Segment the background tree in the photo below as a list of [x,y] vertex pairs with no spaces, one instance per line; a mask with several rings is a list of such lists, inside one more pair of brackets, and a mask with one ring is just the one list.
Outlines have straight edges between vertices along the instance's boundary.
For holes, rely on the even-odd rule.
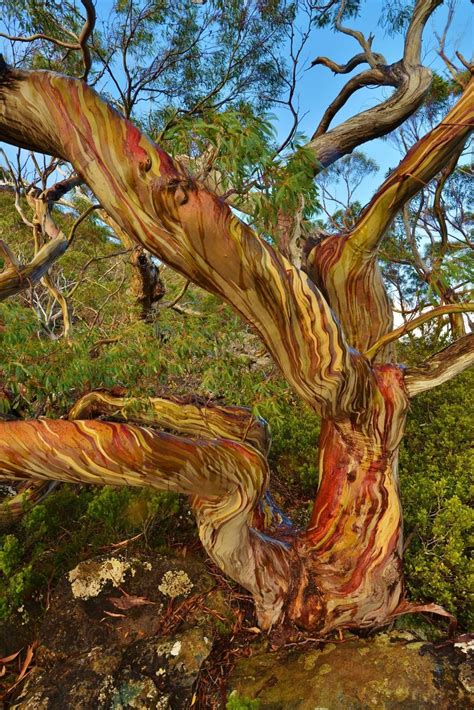
[[[269,495],[268,436],[265,424],[245,409],[159,398],[133,403],[134,419],[154,427],[86,418],[91,411],[128,418],[130,399],[103,392],[90,393],[75,403],[68,420],[44,419],[2,423],[1,474],[6,477],[142,485],[191,494],[202,543],[216,564],[253,594],[261,627],[268,628],[286,619],[300,627],[326,633],[334,629],[376,626],[412,608],[405,600],[401,565],[402,547],[401,513],[397,477],[398,448],[403,435],[409,399],[455,376],[472,362],[472,337],[464,336],[417,368],[405,369],[396,364],[392,344],[406,329],[392,331],[392,312],[377,261],[381,242],[400,209],[458,152],[469,134],[472,99],[471,83],[442,121],[415,144],[347,232],[329,237],[306,251],[305,271],[296,268],[281,252],[289,253],[295,230],[290,218],[280,253],[231,212],[230,208],[82,82],[52,74],[8,68],[4,63],[1,73],[0,134],[6,141],[68,161],[121,229],[188,279],[224,299],[254,327],[291,386],[322,418],[320,445],[320,482],[308,528],[300,532],[276,509]],[[430,85],[430,72],[419,65],[423,25],[440,2],[419,0],[408,25],[403,61],[388,68],[371,49],[372,41],[342,26],[345,4],[336,7],[335,27],[356,37],[363,51],[351,64],[368,63],[371,68],[351,81],[330,108],[305,151],[313,154],[313,173],[369,139],[395,128],[418,107]],[[362,85],[387,83],[398,88],[392,98],[328,131],[329,123],[351,93]],[[422,322],[438,314],[469,309],[467,304],[448,304],[420,317]]]

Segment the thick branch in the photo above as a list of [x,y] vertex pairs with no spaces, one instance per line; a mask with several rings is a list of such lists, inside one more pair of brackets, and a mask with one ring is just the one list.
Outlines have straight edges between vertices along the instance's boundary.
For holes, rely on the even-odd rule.
[[78,419],[87,418],[93,411],[110,416],[120,416],[129,421],[138,420],[142,423],[157,426],[184,435],[208,439],[223,438],[245,443],[252,446],[266,456],[270,445],[270,436],[266,422],[259,417],[255,417],[248,408],[219,406],[212,403],[201,401],[197,398],[190,399],[174,397],[165,398],[153,397],[142,399],[114,395],[106,391],[93,391],[79,399],[69,413],[69,419]]
[[454,154],[459,155],[474,126],[474,80],[471,81],[461,97],[440,124],[418,141],[408,152],[396,169],[390,174],[361,215],[357,223],[348,236],[351,249],[369,256],[379,245],[389,226],[403,205],[407,203],[415,195],[449,163]]
[[386,72],[377,68],[365,71],[352,78],[343,88],[335,99],[331,103],[326,110],[322,118],[318,127],[312,137],[313,142],[320,136],[325,134],[334,117],[356,91],[365,86],[388,85],[393,85],[393,78],[391,81]]
[[[340,319],[349,342],[360,351],[367,352],[383,336],[392,329],[392,310],[377,261],[378,249],[387,230],[399,210],[451,160],[452,156],[458,154],[472,128],[474,109],[474,80],[469,86],[443,121],[415,144],[398,166],[385,181],[362,213],[354,227],[348,233],[329,237],[309,253],[306,267],[309,274],[327,296],[331,305]],[[382,356],[388,360],[392,357],[391,351],[386,349]]]
[[474,364],[474,335],[470,334],[461,338],[438,353],[419,366],[407,369],[405,376],[405,383],[407,391],[410,397],[414,396],[431,389],[448,381]]
[[[202,542],[208,553],[224,572],[248,589],[255,597],[261,625],[266,628],[279,618],[290,581],[289,566],[289,552],[285,546],[264,538],[249,526],[249,519],[265,492],[268,482],[268,468],[265,458],[253,447],[225,439],[188,439],[129,424],[86,420],[85,421],[41,420],[0,423],[1,454],[0,465],[0,478],[14,479],[53,480],[78,483],[143,486],[191,495]],[[262,574],[268,580],[262,584]]]
[[222,297],[254,325],[288,380],[304,398],[321,412],[330,416],[362,410],[370,382],[368,366],[347,347],[340,328],[323,296],[307,278],[234,216],[224,203],[185,175],[162,150],[119,115],[88,87],[77,81],[46,72],[25,72],[4,70],[0,82],[0,137],[10,143],[53,154],[71,162],[107,211],[130,236],[192,281]]

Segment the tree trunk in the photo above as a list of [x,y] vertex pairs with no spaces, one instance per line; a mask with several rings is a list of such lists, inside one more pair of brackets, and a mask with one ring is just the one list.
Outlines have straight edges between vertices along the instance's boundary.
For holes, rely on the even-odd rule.
[[[375,626],[384,622],[395,612],[403,597],[402,554],[402,517],[398,486],[398,449],[403,434],[408,403],[401,370],[398,366],[384,365],[375,368],[377,383],[377,393],[364,419],[323,420],[319,446],[320,482],[308,528],[297,540],[297,551],[304,563],[305,571],[291,605],[290,618],[306,628],[319,630],[324,633],[334,628]],[[316,587],[319,604],[309,603],[308,596]]]
[[[403,603],[402,548],[402,520],[397,480],[398,447],[403,434],[409,394],[425,389],[462,370],[473,360],[472,339],[463,341],[417,372],[407,373],[394,363],[393,345],[384,339],[392,325],[390,305],[377,264],[377,251],[385,232],[401,206],[438,172],[450,154],[467,138],[472,107],[470,88],[442,123],[414,146],[399,167],[384,183],[349,234],[329,238],[309,254],[306,275],[235,217],[225,204],[181,171],[167,154],[114,111],[86,85],[48,72],[23,72],[4,69],[0,74],[0,139],[53,154],[71,162],[111,216],[134,240],[192,281],[223,298],[254,326],[290,385],[324,418],[320,446],[320,483],[309,528],[304,532],[294,529],[268,497],[269,475],[265,426],[244,409],[158,399],[148,402],[148,414],[134,412],[135,418],[171,433],[122,422],[45,420],[0,423],[0,477],[148,486],[191,494],[202,544],[219,567],[253,594],[260,625],[266,629],[286,619],[300,627],[323,634],[335,629],[379,626],[407,607]],[[112,405],[107,395],[97,393],[91,398],[100,409]],[[371,351],[377,351],[378,364],[373,365]]]

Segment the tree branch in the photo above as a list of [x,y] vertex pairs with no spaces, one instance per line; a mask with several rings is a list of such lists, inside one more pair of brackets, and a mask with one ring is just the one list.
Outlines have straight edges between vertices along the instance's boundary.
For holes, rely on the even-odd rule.
[[220,406],[194,397],[190,398],[170,397],[166,398],[154,397],[140,399],[132,397],[118,396],[104,390],[90,392],[80,398],[70,410],[68,418],[72,420],[88,418],[92,413],[119,416],[128,421],[134,421],[163,428],[182,435],[211,439],[219,437],[251,445],[263,454],[267,455],[270,444],[270,436],[267,423],[262,418],[254,416],[248,408]]
[[[442,122],[413,146],[399,165],[384,182],[350,231],[342,235],[331,236],[311,250],[307,258],[306,268],[308,273],[328,297],[331,305],[340,319],[349,342],[360,351],[367,352],[383,336],[392,329],[392,309],[377,262],[378,250],[382,240],[395,216],[402,207],[457,155],[472,129],[474,112],[474,79]],[[388,350],[379,351],[378,358],[391,358],[393,354],[389,344]]]
[[254,447],[226,439],[188,439],[129,424],[89,420],[73,421],[39,419],[22,422],[0,423],[1,446],[0,478],[19,480],[56,480],[75,483],[144,486],[191,495],[202,543],[210,556],[223,571],[251,592],[255,598],[261,626],[266,629],[279,618],[290,582],[290,551],[282,544],[262,536],[249,525],[249,519],[266,491],[269,473],[265,458]]
[[407,392],[411,398],[423,392],[429,390],[448,381],[474,364],[474,335],[470,334],[461,338],[438,353],[419,366],[406,369],[405,382]]
[[4,68],[0,75],[0,138],[14,144],[28,145],[30,149],[51,153],[70,162],[115,221],[136,241],[192,281],[223,298],[254,325],[287,379],[304,398],[321,413],[331,416],[363,410],[371,380],[366,363],[348,348],[341,330],[322,294],[307,278],[234,216],[227,205],[196,183],[162,150],[125,119],[121,117],[91,89],[78,81],[47,72],[25,72]]
[[[320,56],[315,58],[311,63],[311,67],[318,65],[322,65],[332,70],[336,74],[348,74],[361,64],[367,64],[367,57],[365,51],[354,56],[344,65],[339,64],[327,57]],[[373,55],[376,60],[377,65],[380,64],[386,64],[385,58],[382,54],[374,53]]]
[[365,353],[366,357],[370,360],[374,358],[376,354],[381,348],[389,343],[399,339],[409,332],[417,328],[424,323],[434,318],[453,313],[474,312],[474,303],[462,303],[460,304],[449,304],[436,307],[422,314],[383,336]]
[[[317,169],[328,166],[340,157],[351,152],[366,141],[385,135],[399,126],[420,106],[431,84],[431,71],[421,65],[421,41],[422,33],[428,19],[437,7],[441,4],[443,0],[417,0],[411,21],[406,36],[403,59],[388,66],[380,62],[380,56],[372,52],[371,43],[358,32],[344,28],[345,32],[354,36],[364,49],[364,55],[368,64],[384,79],[378,83],[397,87],[393,95],[373,108],[357,114],[331,130],[323,133],[323,128],[319,127],[308,145],[313,151],[317,162]],[[348,91],[345,87],[333,104],[333,109],[344,105],[344,97]],[[323,60],[317,61],[335,70],[345,68]],[[358,58],[362,55],[357,55],[347,66],[359,64]],[[325,131],[329,124],[326,115],[323,125]],[[330,121],[337,111],[331,110]],[[361,81],[360,86],[367,85]]]
[[347,237],[351,249],[360,253],[364,252],[368,256],[377,249],[389,226],[401,208],[405,204],[435,177],[451,161],[453,154],[459,156],[466,141],[474,126],[474,79],[472,79],[462,95],[443,120],[412,147],[394,171],[389,175],[367,207],[363,211],[357,223]]
[[43,277],[57,260],[65,252],[69,245],[68,240],[62,236],[45,244],[28,264],[21,265],[13,259],[10,251],[4,242],[0,240],[0,252],[3,252],[5,259],[9,262],[9,266],[0,273],[0,300],[15,295],[23,290],[32,286]]

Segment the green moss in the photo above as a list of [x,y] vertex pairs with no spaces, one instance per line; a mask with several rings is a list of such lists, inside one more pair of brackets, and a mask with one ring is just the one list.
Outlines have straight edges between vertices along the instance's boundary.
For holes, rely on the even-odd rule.
[[257,710],[260,706],[260,702],[258,699],[254,700],[243,696],[238,695],[236,691],[233,691],[230,695],[227,701],[226,706],[226,710]]

